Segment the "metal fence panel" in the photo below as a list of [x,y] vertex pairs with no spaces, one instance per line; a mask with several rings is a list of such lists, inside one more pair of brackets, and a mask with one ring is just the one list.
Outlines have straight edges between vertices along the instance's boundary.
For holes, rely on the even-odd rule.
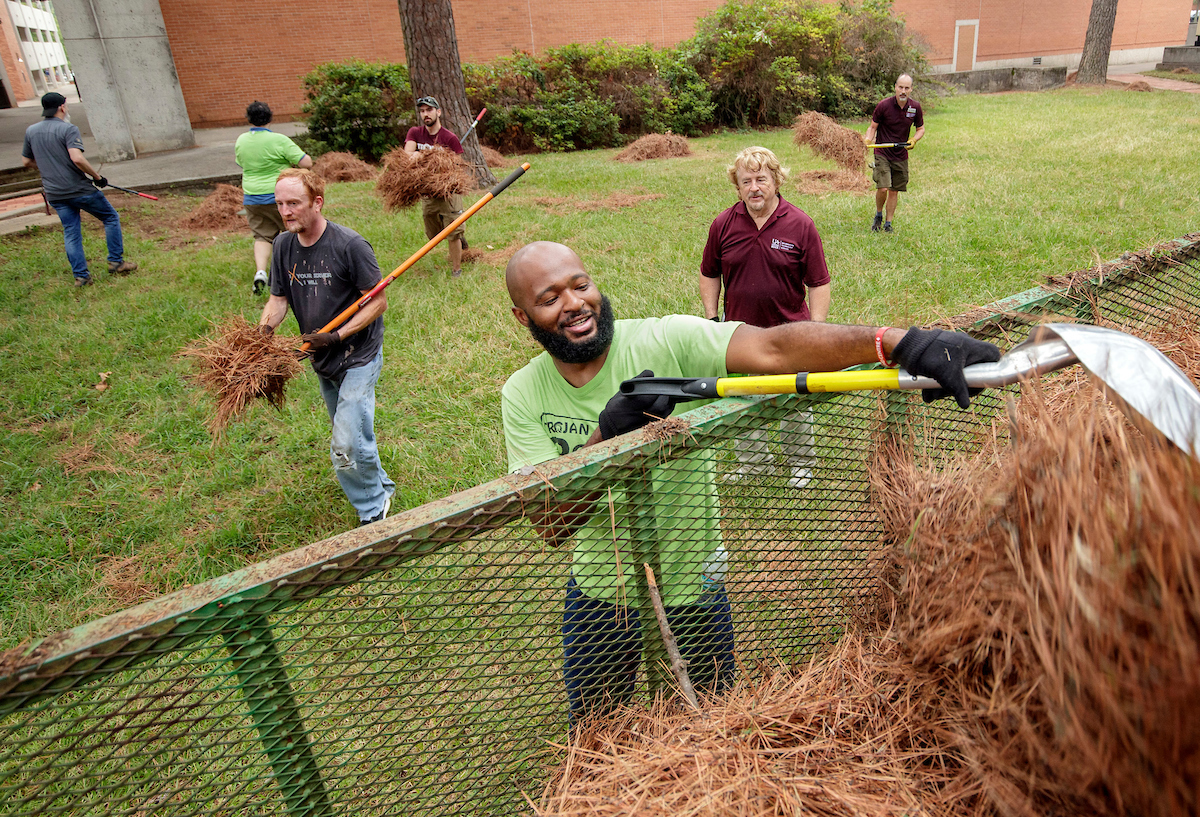
[[[738,673],[753,674],[761,662],[798,662],[838,637],[857,602],[876,587],[869,561],[882,529],[868,491],[870,461],[881,438],[902,432],[922,450],[971,452],[993,434],[1004,434],[1002,393],[981,394],[969,412],[895,392],[722,400],[689,412],[686,427],[659,436],[630,435],[506,477],[49,638],[0,662],[0,815],[150,815],[509,814],[524,807],[523,791],[536,798],[568,728],[563,666],[564,589],[573,574],[592,576],[584,600],[612,597],[616,640],[636,654],[632,666],[601,650],[616,676],[635,671],[634,699],[665,682],[664,648],[653,622],[641,561],[653,565],[680,642],[716,663],[692,662],[697,677],[724,678],[723,586]],[[1125,325],[1167,325],[1200,314],[1196,244],[1182,239],[1094,275],[1019,294],[979,313],[972,333],[999,340],[1020,339],[1044,315]],[[567,499],[599,496],[594,523],[617,565],[583,567],[570,548],[547,545],[535,528],[539,513]],[[581,634],[596,623],[585,616],[576,620]]]

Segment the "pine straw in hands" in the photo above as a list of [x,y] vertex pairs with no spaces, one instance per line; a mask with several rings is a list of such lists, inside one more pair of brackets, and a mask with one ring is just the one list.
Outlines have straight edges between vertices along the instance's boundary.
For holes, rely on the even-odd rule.
[[234,316],[222,325],[215,325],[211,334],[188,345],[178,356],[193,360],[196,368],[194,379],[217,398],[217,412],[208,424],[214,437],[219,438],[231,420],[243,414],[253,400],[263,398],[277,408],[283,408],[287,383],[302,371],[303,365],[294,354],[299,344],[298,339],[264,334],[240,316]]
[[428,150],[419,151],[412,157],[401,148],[396,148],[382,158],[383,171],[376,183],[376,189],[383,200],[387,210],[400,209],[413,206],[423,198],[448,198],[454,194],[463,194],[474,187],[470,166],[456,153],[438,147]]
[[376,169],[353,154],[346,152],[331,152],[322,155],[313,164],[313,171],[329,182],[342,182],[365,181],[373,179],[376,173]]
[[1200,804],[1200,464],[1159,440],[1143,437],[1070,368],[1043,392],[1026,394],[1014,414],[1013,441],[940,466],[918,463],[910,450],[883,444],[870,472],[890,544],[877,561],[880,590],[846,638],[796,675],[776,674],[708,705],[702,718],[661,705],[653,711],[636,710],[579,737],[541,799],[542,815],[900,815],[1194,815]]
[[613,160],[625,162],[634,162],[660,158],[671,158],[692,155],[688,141],[685,137],[673,134],[648,134],[639,138],[616,155]]
[[862,172],[865,163],[866,149],[860,135],[856,132],[839,124],[828,116],[814,111],[806,111],[795,119],[793,126],[793,141],[799,149],[806,145],[818,156],[834,162],[847,170]]

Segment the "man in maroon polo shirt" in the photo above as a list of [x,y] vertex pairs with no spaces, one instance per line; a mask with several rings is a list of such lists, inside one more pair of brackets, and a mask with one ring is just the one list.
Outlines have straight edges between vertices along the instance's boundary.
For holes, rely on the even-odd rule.
[[[865,144],[884,143],[908,143],[908,147],[874,148],[874,162],[873,179],[876,184],[876,213],[871,227],[872,231],[893,232],[892,220],[897,206],[899,193],[906,191],[909,176],[908,151],[924,137],[923,113],[920,103],[911,98],[912,77],[903,73],[897,80],[894,95],[883,100],[876,106],[871,123],[864,137]],[[910,132],[914,125],[916,129],[910,141]]]
[[[441,147],[461,155],[463,151],[460,141],[455,134],[441,125],[441,111],[438,101],[433,96],[424,96],[417,100],[417,108],[422,125],[410,128],[407,133],[404,148],[407,153],[415,156],[418,151]],[[430,240],[452,223],[463,211],[461,194],[453,194],[449,199],[422,198],[422,211],[425,233]],[[464,225],[460,225],[447,239],[452,278],[461,275],[461,252],[467,248]]]
[[[727,173],[738,191],[739,202],[719,215],[711,225],[701,264],[700,291],[705,317],[720,321],[720,296],[724,285],[724,318],[766,328],[794,321],[826,321],[831,303],[831,280],[819,235],[811,218],[778,194],[787,174],[774,153],[767,148],[755,146],[740,151]],[[814,466],[811,413],[806,410],[781,424],[784,464],[791,469],[789,486],[803,489],[811,480]],[[741,465],[726,478],[732,480],[769,473],[771,457],[765,428],[739,442],[736,452]]]

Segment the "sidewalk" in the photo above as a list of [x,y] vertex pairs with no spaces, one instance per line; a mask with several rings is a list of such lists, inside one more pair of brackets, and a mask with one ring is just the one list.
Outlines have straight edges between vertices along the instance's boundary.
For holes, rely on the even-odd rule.
[[[202,129],[194,129],[196,146],[188,149],[149,154],[121,162],[101,163],[95,159],[96,145],[88,124],[85,104],[79,102],[73,84],[55,89],[67,97],[71,121],[80,128],[85,150],[96,169],[114,184],[147,192],[172,188],[184,189],[210,186],[218,182],[240,184],[241,169],[234,160],[234,144],[238,136],[247,130],[248,126]],[[25,128],[41,119],[41,105],[37,99],[19,104],[17,108],[0,110],[0,168],[22,167],[21,153]],[[11,205],[7,212],[0,212],[0,235],[18,232],[32,225],[51,227],[60,225],[57,216],[45,214],[39,194],[20,209]],[[286,123],[272,123],[271,130],[290,136],[305,132],[304,123]]]

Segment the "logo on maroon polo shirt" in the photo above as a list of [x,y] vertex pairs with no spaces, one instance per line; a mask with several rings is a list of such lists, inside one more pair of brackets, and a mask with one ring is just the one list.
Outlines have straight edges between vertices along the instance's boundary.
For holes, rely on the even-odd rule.
[[774,238],[771,240],[771,248],[774,249],[787,251],[793,249],[796,245]]

